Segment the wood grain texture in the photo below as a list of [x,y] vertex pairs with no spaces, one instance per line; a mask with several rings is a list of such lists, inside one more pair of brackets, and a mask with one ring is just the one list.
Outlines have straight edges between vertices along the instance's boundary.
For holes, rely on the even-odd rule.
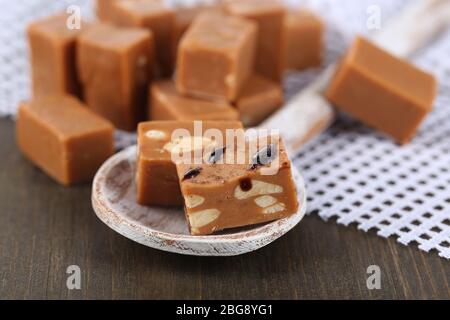
[[[404,247],[394,241],[380,238],[373,233],[365,234],[352,227],[342,227],[333,222],[325,223],[316,216],[307,216],[301,224],[285,236],[267,247],[243,256],[223,258],[218,257],[206,258],[183,256],[154,250],[135,243],[115,233],[98,220],[91,208],[89,185],[66,188],[57,185],[22,157],[14,143],[14,125],[11,120],[0,119],[0,299],[46,299],[207,299],[258,299],[369,298],[374,299],[397,298],[450,298],[450,263],[438,257],[436,253],[427,254],[414,247]],[[69,291],[66,286],[66,268],[73,264],[80,265],[82,272],[82,290]],[[382,271],[382,289],[370,291],[366,288],[367,267],[374,264],[379,265]]]

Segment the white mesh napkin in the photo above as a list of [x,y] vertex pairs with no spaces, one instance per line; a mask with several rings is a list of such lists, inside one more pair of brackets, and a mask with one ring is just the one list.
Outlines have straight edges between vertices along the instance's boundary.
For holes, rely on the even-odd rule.
[[[416,138],[411,144],[400,147],[384,136],[341,114],[329,130],[312,141],[308,145],[295,161],[305,177],[309,196],[309,212],[318,214],[324,219],[336,217],[338,223],[346,225],[356,223],[359,229],[365,231],[376,229],[378,234],[383,237],[395,236],[399,242],[406,245],[416,243],[420,249],[425,251],[436,250],[441,257],[450,259],[450,63],[449,59],[450,45],[450,31],[414,58],[415,62],[436,74],[440,81],[440,93],[433,111],[421,128]],[[0,115],[14,115],[18,101],[28,98],[30,91],[29,69],[24,29],[26,24],[36,18],[66,9],[69,4],[80,4],[84,18],[92,16],[92,0],[24,0],[18,1],[0,0],[2,11],[0,18]],[[410,1],[402,0],[285,0],[292,5],[304,4],[311,7],[323,17],[328,24],[326,64],[334,61],[342,54],[355,32],[366,33],[367,7],[377,4],[381,9],[383,23]],[[286,96],[290,96],[307,84],[321,70],[311,70],[303,73],[288,73],[285,83]],[[117,143],[121,147],[134,143],[135,136],[117,132]],[[172,4],[184,2],[172,0]]]

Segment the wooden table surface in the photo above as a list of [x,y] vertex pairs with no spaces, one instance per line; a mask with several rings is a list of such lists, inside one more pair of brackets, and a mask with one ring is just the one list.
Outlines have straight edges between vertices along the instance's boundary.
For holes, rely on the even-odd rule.
[[[374,233],[362,233],[354,227],[339,226],[334,221],[324,222],[316,216],[307,216],[301,224],[281,239],[258,251],[242,256],[225,258],[189,257],[158,251],[135,243],[112,231],[96,217],[91,207],[89,185],[65,188],[56,184],[22,157],[14,143],[14,124],[12,120],[0,119],[0,299],[236,299],[331,299],[441,298],[450,299],[450,262],[438,257],[436,253],[425,253],[412,246],[406,247],[396,243],[394,239],[382,239]],[[369,290],[366,285],[367,269],[371,264],[381,267],[381,290]],[[81,290],[68,290],[66,268],[71,265],[78,265],[81,269]]]

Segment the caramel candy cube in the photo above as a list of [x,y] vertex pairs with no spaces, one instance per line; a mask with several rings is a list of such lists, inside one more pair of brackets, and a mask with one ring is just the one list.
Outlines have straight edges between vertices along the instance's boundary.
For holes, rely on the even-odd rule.
[[431,110],[437,90],[437,83],[434,76],[419,69],[402,59],[395,57],[379,48],[364,38],[358,37],[354,42],[341,63],[326,93],[326,97],[339,108],[365,123],[391,136],[397,141],[402,144],[409,142],[414,136],[417,129],[425,117]]
[[[30,49],[30,54],[32,75],[33,95],[36,96],[50,94],[69,94],[80,95],[80,89],[76,73],[75,61],[76,39],[82,30],[75,29],[71,30],[66,25],[68,15],[57,15],[33,23],[28,27],[27,31]],[[80,25],[84,29],[84,22]]]
[[240,119],[246,127],[255,126],[259,124],[279,108],[284,101],[282,88],[276,83],[262,76],[254,74],[246,84],[242,92],[235,105],[240,114]]
[[115,2],[120,1],[118,0],[97,0],[96,3],[96,12],[99,19],[103,21],[110,21],[112,14]]
[[[181,191],[185,201],[185,210],[191,234],[196,235],[207,235],[225,229],[257,224],[287,217],[297,212],[298,208],[298,203],[296,187],[291,172],[291,165],[281,140],[272,138],[262,140],[252,148],[248,142],[243,144],[235,143],[234,147],[227,145],[223,148],[215,149],[208,161],[199,165],[177,162],[177,171],[181,186]],[[255,153],[253,156],[249,151],[253,149]],[[270,172],[263,172],[269,168]]]
[[182,37],[188,29],[196,17],[202,13],[209,12],[222,12],[223,10],[222,6],[218,4],[198,4],[198,5],[186,7],[179,7],[175,9],[175,18],[174,35],[172,45],[172,51],[174,63],[172,64],[176,65],[177,54],[178,50],[178,46],[180,42]]
[[86,182],[91,180],[102,163],[114,153],[113,142],[113,125],[95,114],[75,98],[68,95],[39,96],[19,106],[16,128],[17,143],[23,154],[55,180],[64,185],[70,185],[81,182]]
[[317,67],[321,65],[324,48],[323,47],[323,40],[324,26],[321,20],[311,12],[304,10],[299,10],[297,11],[289,11],[284,21],[286,36],[285,62],[287,69],[303,70],[312,67]]
[[239,115],[237,111],[233,106],[226,102],[202,100],[180,95],[176,90],[174,83],[171,80],[155,82],[151,87],[150,119],[153,120],[239,120]]
[[193,7],[188,7],[186,8],[182,7],[175,10],[174,30],[172,51],[176,64],[176,59],[178,48],[179,43],[182,37],[188,29],[194,20],[202,11],[201,6],[197,6]]
[[131,28],[118,28],[105,24],[99,24],[90,28],[79,38],[78,47],[77,63],[80,77],[84,91],[84,98],[91,109],[111,121],[117,128],[129,131],[134,131],[139,121],[145,120],[145,113],[147,102],[147,93],[153,61],[153,41],[152,34],[147,30]]
[[278,83],[282,81],[284,69],[285,44],[284,33],[284,19],[286,11],[281,1],[275,0],[262,0],[258,1],[250,0],[231,0],[226,3],[226,9],[230,14],[250,19],[257,23],[259,31],[257,45],[257,54],[255,64],[255,71],[264,76]]
[[255,23],[239,18],[217,13],[204,13],[197,17],[181,41],[178,53],[176,83],[177,89],[180,93],[207,99],[235,101],[245,83],[253,72],[254,60],[256,46],[257,28]]
[[[204,143],[212,143],[211,139],[203,138],[204,131],[211,129],[217,129],[225,135],[227,129],[242,129],[242,124],[237,121],[205,121],[201,122],[187,121],[150,121],[141,123],[138,125],[138,151],[136,181],[137,193],[137,202],[142,205],[161,205],[168,206],[183,205],[183,198],[181,195],[176,168],[173,161],[172,153],[178,152],[184,148],[196,148],[198,143],[202,147]],[[185,130],[189,137],[172,136],[178,130]]]
[[149,28],[154,35],[155,41],[156,58],[160,69],[161,76],[169,76],[173,69],[172,60],[172,46],[174,34],[175,18],[175,14],[173,10],[164,4],[164,2],[159,0],[121,0],[113,4],[113,13],[111,17],[111,21],[119,26]]

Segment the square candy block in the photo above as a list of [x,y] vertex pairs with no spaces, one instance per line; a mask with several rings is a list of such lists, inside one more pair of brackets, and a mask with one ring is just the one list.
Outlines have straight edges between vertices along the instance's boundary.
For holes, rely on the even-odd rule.
[[177,57],[178,47],[182,37],[188,29],[197,16],[202,13],[209,12],[223,12],[223,8],[220,3],[202,4],[201,3],[193,6],[184,7],[180,7],[174,8],[175,12],[175,22],[173,42],[172,44],[173,64],[175,67]]
[[147,102],[147,92],[150,79],[150,71],[153,66],[153,37],[150,31],[136,28],[119,28],[105,24],[94,25],[79,38],[77,52],[77,64],[85,99],[90,108],[112,122],[117,128],[129,131],[134,131],[139,121],[145,120],[145,113]]
[[257,27],[255,23],[236,17],[227,16],[223,14],[207,12],[197,17],[181,41],[178,53],[176,81],[177,89],[180,93],[207,99],[234,101],[238,96],[245,83],[253,72],[257,32]]
[[233,106],[226,102],[202,100],[180,95],[176,90],[174,83],[169,80],[156,82],[152,84],[151,89],[150,120],[239,120],[239,115],[237,111]]
[[137,27],[150,29],[154,35],[155,41],[156,60],[160,69],[161,76],[165,77],[170,75],[173,69],[172,48],[172,44],[174,35],[175,19],[175,12],[160,0],[121,0],[114,3],[112,9],[111,22],[120,26],[131,27]]
[[402,59],[395,57],[379,48],[364,38],[358,37],[353,44],[342,61],[326,93],[326,97],[339,108],[365,123],[391,136],[397,141],[402,144],[409,142],[414,136],[417,129],[427,114],[431,111],[437,88],[437,83],[434,76],[419,69]]
[[[268,139],[257,139],[258,144],[244,143],[237,143],[233,146],[227,145],[223,148],[214,150],[208,162],[197,165],[180,162],[177,162],[177,170],[183,196],[185,200],[185,210],[191,234],[196,235],[207,235],[221,230],[266,222],[287,217],[297,212],[298,208],[298,203],[296,187],[291,172],[291,164],[286,153],[283,142],[278,138],[272,137]],[[270,168],[270,172],[264,172]]]
[[282,81],[284,69],[285,44],[284,33],[284,19],[286,11],[282,1],[276,0],[230,0],[225,2],[225,7],[228,13],[237,16],[247,18],[257,23],[259,31],[258,35],[255,66],[255,71],[264,76],[278,83]]
[[289,11],[284,21],[284,25],[286,34],[286,38],[285,61],[287,69],[291,69],[302,70],[313,67],[317,67],[321,65],[324,48],[323,40],[324,28],[323,22],[311,12],[304,10],[298,10],[296,11]]
[[35,22],[28,26],[27,32],[29,41],[33,90],[33,95],[36,96],[50,94],[69,94],[80,95],[80,87],[77,78],[75,56],[77,36],[86,28],[86,24],[82,22],[81,26],[81,30],[67,28],[66,24],[68,17],[67,15],[57,15]]
[[63,185],[70,185],[81,182],[86,182],[91,180],[102,163],[114,153],[113,142],[113,125],[95,114],[75,98],[67,95],[39,96],[28,102],[21,104],[18,111],[18,117],[16,125],[16,136],[19,147],[24,154],[35,164],[53,178]]
[[254,74],[246,84],[243,89],[240,96],[236,102],[235,105],[240,114],[240,119],[246,127],[256,126],[278,109],[282,104],[284,100],[281,86],[274,82],[262,76]]
[[99,19],[106,22],[110,20],[113,10],[113,6],[115,2],[120,1],[121,0],[96,0],[96,12]]
[[[204,133],[209,129],[217,129],[225,135],[227,129],[243,129],[242,124],[237,121],[204,121],[200,122],[188,121],[151,121],[140,123],[138,127],[138,152],[136,177],[137,197],[137,202],[142,205],[163,205],[168,206],[183,205],[184,201],[181,195],[176,168],[173,161],[172,152],[175,152],[181,148],[191,147],[195,144],[200,144],[200,148],[207,142],[211,143],[211,139],[203,138]],[[176,130],[185,130],[194,140],[172,137]]]

